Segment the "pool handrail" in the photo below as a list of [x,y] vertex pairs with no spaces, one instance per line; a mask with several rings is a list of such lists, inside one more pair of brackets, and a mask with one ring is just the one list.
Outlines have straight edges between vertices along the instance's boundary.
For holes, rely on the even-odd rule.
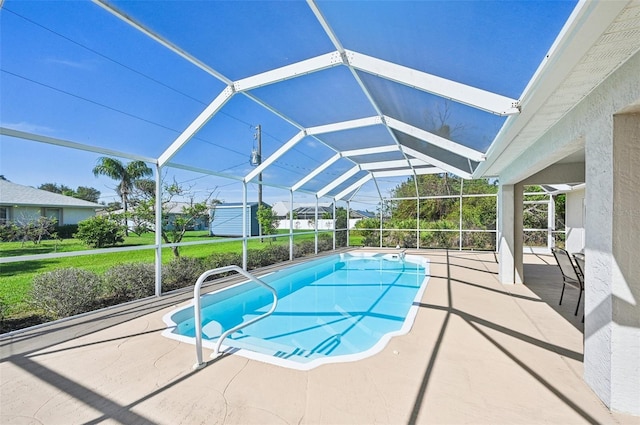
[[227,336],[236,331],[271,315],[276,308],[278,299],[276,290],[250,273],[236,265],[230,265],[206,271],[200,275],[196,282],[194,289],[194,298],[193,302],[194,308],[194,319],[195,333],[197,362],[192,369],[200,369],[207,364],[203,362],[202,349],[202,324],[200,295],[201,287],[205,279],[212,275],[232,271],[236,271],[259,285],[263,286],[273,294],[273,304],[269,311],[246,322],[244,322],[226,331],[219,337],[211,357],[217,357],[223,341]]

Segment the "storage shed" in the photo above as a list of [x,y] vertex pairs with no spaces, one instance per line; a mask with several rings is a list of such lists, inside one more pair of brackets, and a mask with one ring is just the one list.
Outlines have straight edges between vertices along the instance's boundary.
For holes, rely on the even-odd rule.
[[[210,230],[210,234],[214,236],[243,237],[242,216],[243,218],[242,203],[223,203],[216,205],[215,209],[210,210],[211,221]],[[258,202],[253,203],[247,203],[247,214],[246,219],[248,236],[259,236],[259,224],[257,218]]]

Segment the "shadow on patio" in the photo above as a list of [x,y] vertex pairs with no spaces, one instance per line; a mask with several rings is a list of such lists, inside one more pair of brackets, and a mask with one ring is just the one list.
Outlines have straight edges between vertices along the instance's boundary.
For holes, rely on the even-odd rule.
[[[43,423],[216,423],[225,424],[258,423],[410,423],[637,423],[637,418],[610,413],[582,380],[582,334],[574,322],[573,297],[567,297],[566,308],[558,309],[554,292],[543,290],[555,275],[543,258],[525,258],[527,285],[500,285],[497,278],[497,263],[493,253],[414,251],[431,259],[431,276],[412,329],[407,335],[394,337],[380,353],[356,362],[329,364],[304,372],[279,367],[232,355],[210,362],[202,371],[191,371],[195,359],[194,346],[160,337],[163,327],[162,316],[183,301],[166,299],[165,303],[125,322],[97,329],[88,315],[89,333],[76,331],[81,336],[4,356],[0,368],[3,378],[1,423],[39,421]],[[12,351],[5,343],[3,352]],[[48,334],[44,327],[39,335]]]

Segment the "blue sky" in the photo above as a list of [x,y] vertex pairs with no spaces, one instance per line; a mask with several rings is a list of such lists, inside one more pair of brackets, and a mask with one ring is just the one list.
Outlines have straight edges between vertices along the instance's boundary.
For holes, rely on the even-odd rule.
[[[89,1],[5,1],[0,14],[0,125],[29,132],[150,157],[158,157],[225,85]],[[574,7],[575,1],[318,1],[318,5],[346,49],[350,49],[517,99]],[[230,79],[235,80],[335,50],[305,1],[188,1],[116,1],[114,5]],[[263,157],[273,152],[299,130],[244,95],[236,95],[173,160],[179,163],[242,176],[251,171],[249,163],[255,124],[263,125]],[[305,127],[376,114],[346,67],[336,67],[251,91],[255,95]],[[114,199],[113,182],[90,173],[99,155],[0,136],[0,174],[17,183],[34,186],[50,181],[74,187],[81,185],[97,187],[107,202]],[[427,125],[428,115],[443,107],[443,101],[432,95],[414,91],[361,72],[362,80],[385,113],[420,127]],[[264,179],[289,186],[335,153],[319,141],[307,137],[297,147],[265,172]],[[453,122],[462,124],[456,141],[484,152],[505,119],[461,105],[448,104]],[[241,200],[240,183],[168,168],[166,177],[185,182],[201,193],[218,187],[218,196],[228,202]],[[375,130],[364,130],[349,135],[329,134],[321,141],[339,146],[377,137]],[[325,185],[353,165],[342,159],[315,183]],[[287,191],[265,188],[266,201],[288,200]],[[360,191],[364,197],[376,192],[372,182]],[[378,182],[384,187],[394,187],[398,179]],[[253,184],[249,196],[255,197]]]

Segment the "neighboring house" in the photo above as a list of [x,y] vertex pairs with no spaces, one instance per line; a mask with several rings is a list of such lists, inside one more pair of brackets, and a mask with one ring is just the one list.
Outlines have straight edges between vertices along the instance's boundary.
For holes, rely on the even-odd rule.
[[[164,227],[165,230],[173,230],[173,224],[175,223],[175,219],[183,213],[183,209],[192,205],[191,203],[185,202],[171,202],[163,207],[166,215],[166,223]],[[209,214],[205,217],[199,218],[191,225],[186,230],[205,230],[209,228],[210,221]],[[98,215],[107,215],[111,213],[116,214],[122,214],[125,209],[119,209],[111,212],[103,211],[98,212]],[[132,230],[136,228],[136,221],[130,218],[127,221],[128,228]],[[152,231],[155,231],[155,222],[143,222],[144,226]],[[128,212],[131,214],[132,210],[130,206]]]
[[[315,204],[312,206],[305,206],[299,207],[294,209],[294,216],[298,219],[314,220],[316,211]],[[318,218],[322,219],[325,214],[333,215],[333,210],[332,203],[328,205],[318,205]]]
[[94,216],[97,208],[104,208],[99,204],[26,186],[21,185],[4,180],[0,180],[0,224],[11,222],[18,223],[32,221],[44,216],[56,219],[58,225],[76,224],[81,221]]
[[[304,211],[305,217],[297,217],[300,219],[313,219],[315,216],[315,208],[316,204],[315,202],[309,203],[293,203],[294,214],[294,218],[299,211]],[[275,216],[280,220],[288,218],[290,203],[281,201],[273,203],[272,210]],[[332,214],[333,208],[333,203],[318,203],[319,218],[323,217],[321,213],[326,211]]]
[[[243,203],[222,203],[215,206],[215,209],[211,209],[212,218],[210,228],[210,234],[213,236],[243,237]],[[250,236],[259,236],[259,225],[257,217],[258,202],[254,203],[247,203],[247,213],[246,217],[247,233]],[[264,206],[269,206],[263,203]]]
[[376,214],[372,212],[360,210],[351,210],[350,213],[350,218],[355,219],[371,218],[375,218]]
[[[172,202],[167,205],[168,208],[166,212],[168,216],[167,220],[166,229],[169,230],[173,230],[173,224],[176,218],[182,214],[184,208],[192,205],[191,203],[185,202]],[[210,220],[209,214],[205,217],[202,217],[196,220],[187,230],[205,230],[209,228]]]

